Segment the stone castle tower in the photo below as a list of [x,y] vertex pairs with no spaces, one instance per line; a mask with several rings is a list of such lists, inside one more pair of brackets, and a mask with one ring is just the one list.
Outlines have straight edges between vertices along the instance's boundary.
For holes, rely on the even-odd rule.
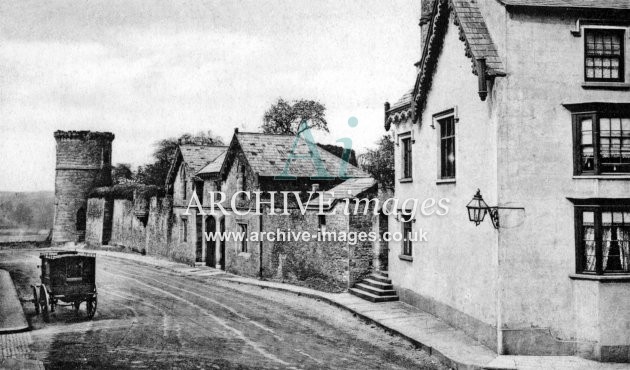
[[111,157],[114,134],[107,132],[73,131],[56,131],[54,135],[56,142],[55,209],[52,242],[55,243],[83,241],[85,236],[87,200],[89,192],[96,187],[111,185]]

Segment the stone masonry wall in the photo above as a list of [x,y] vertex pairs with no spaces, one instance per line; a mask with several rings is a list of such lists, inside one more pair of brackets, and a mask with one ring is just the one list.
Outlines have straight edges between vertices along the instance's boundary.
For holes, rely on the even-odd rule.
[[87,211],[86,231],[85,238],[86,244],[91,247],[96,247],[102,245],[103,230],[105,215],[105,206],[106,200],[99,198],[90,198],[87,203],[88,204]]
[[[343,291],[349,287],[349,243],[331,240],[327,241],[314,239],[308,242],[304,241],[266,241],[263,245],[263,276],[268,279],[302,285],[317,289],[329,291]],[[307,211],[303,216],[298,209],[293,209],[290,216],[282,215],[264,215],[264,230],[276,232],[278,230],[286,232],[295,231],[310,232],[314,237],[318,232],[318,216],[316,211]],[[326,215],[326,223],[325,230],[337,234],[348,231],[348,217],[342,214]]]
[[146,252],[145,240],[146,240],[144,226],[141,222],[134,214],[134,205],[133,201],[124,199],[116,199],[114,202],[114,207],[111,238],[110,245],[120,246],[138,252]]
[[[366,238],[364,241],[357,240],[357,244],[349,245],[349,285],[350,287],[372,273],[374,258],[373,242]],[[349,215],[349,231],[358,235],[363,232],[366,237],[373,229],[373,215],[369,212],[365,215],[361,213]]]

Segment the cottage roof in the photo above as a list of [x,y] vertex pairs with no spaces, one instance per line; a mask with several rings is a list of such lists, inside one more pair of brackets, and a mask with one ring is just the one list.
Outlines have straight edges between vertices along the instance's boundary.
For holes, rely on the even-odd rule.
[[[348,198],[353,198],[357,197],[377,184],[376,180],[370,177],[359,178],[349,179],[331,189],[324,192],[322,196],[324,204],[331,204],[336,201]],[[333,193],[332,195],[328,193]]]
[[174,157],[170,165],[166,180],[166,185],[168,189],[172,183],[181,162],[185,162],[190,170],[189,174],[194,175],[211,162],[215,161],[216,159],[227,151],[227,146],[221,146],[199,145],[191,144],[183,144],[178,146]]
[[630,10],[630,1],[626,0],[498,0],[502,3],[508,6],[517,6],[540,7],[551,7],[574,8],[589,8],[612,9],[626,9]]
[[[269,177],[280,176],[283,172],[285,165],[291,154],[296,135],[278,135],[240,132],[235,134],[230,147],[239,144],[253,172],[260,176]],[[297,177],[313,177],[318,175],[317,169],[312,160],[295,160],[289,165],[288,174]],[[340,158],[318,146],[316,146],[324,166],[330,176],[337,177],[339,173],[342,161]],[[369,177],[369,175],[353,165],[347,162],[345,175],[350,178],[363,177]],[[309,156],[309,147],[304,139],[300,137],[294,156]],[[224,167],[229,166],[230,159],[225,161]]]
[[182,155],[184,161],[192,172],[196,173],[205,167],[209,163],[213,161],[227,150],[227,147],[223,146],[214,146],[200,145],[186,144],[184,145],[179,145],[179,149]]
[[226,155],[227,149],[228,148],[224,148],[224,151],[216,158],[209,163],[199,171],[198,170],[197,174],[204,174],[219,173]]

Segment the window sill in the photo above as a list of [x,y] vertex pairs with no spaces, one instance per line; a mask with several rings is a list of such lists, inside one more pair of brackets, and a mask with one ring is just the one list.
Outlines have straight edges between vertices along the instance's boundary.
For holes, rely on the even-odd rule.
[[402,183],[408,183],[413,182],[413,179],[411,178],[403,178],[399,179],[399,182]]
[[590,180],[594,179],[601,180],[630,180],[630,174],[610,175],[602,174],[604,175],[575,175],[574,174],[573,179],[590,179]]
[[456,179],[452,178],[453,179],[440,179],[436,180],[436,184],[438,185],[445,184],[454,184],[456,183]]
[[630,274],[620,274],[616,275],[612,274],[608,275],[581,274],[569,274],[569,278],[573,280],[587,280],[603,282],[630,282]]
[[630,89],[630,83],[620,82],[583,82],[582,84],[582,88],[587,89],[621,89],[626,90]]
[[401,254],[398,256],[400,260],[402,260],[406,261],[411,262],[413,261],[413,257],[411,256]]

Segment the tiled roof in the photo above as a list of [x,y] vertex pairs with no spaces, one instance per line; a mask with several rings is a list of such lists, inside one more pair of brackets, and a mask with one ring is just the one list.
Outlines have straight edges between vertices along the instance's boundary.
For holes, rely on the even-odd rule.
[[[254,172],[261,176],[273,177],[282,175],[287,160],[291,152],[296,137],[292,135],[274,135],[255,133],[237,133],[236,137],[249,164]],[[297,177],[309,177],[318,176],[317,168],[311,160],[298,160],[293,160],[289,167],[288,174]],[[342,160],[338,157],[318,146],[317,147],[320,157],[329,175],[334,177],[338,176]],[[345,175],[350,178],[361,177],[369,177],[369,175],[351,164],[347,163]],[[300,139],[295,151],[294,156],[309,156],[309,148],[304,140]]]
[[519,6],[542,7],[556,7],[579,8],[590,8],[613,9],[630,9],[630,1],[626,0],[499,0],[504,4],[510,6]]
[[198,172],[210,162],[213,161],[227,150],[227,147],[223,146],[214,146],[198,145],[187,144],[178,146],[184,161],[192,171],[194,173]]
[[471,53],[474,60],[481,58],[486,58],[487,72],[488,76],[504,75],[505,71],[498,54],[497,49],[492,40],[484,19],[477,5],[477,1],[473,0],[452,0],[451,2],[460,27],[460,30]]
[[[332,205],[336,201],[348,198],[353,198],[358,196],[362,193],[376,185],[376,180],[370,177],[366,178],[356,178],[347,180],[333,188],[323,193],[322,198],[323,198],[322,203],[326,205]],[[315,204],[318,206],[319,202],[308,203],[311,205]],[[328,194],[330,191],[334,195]]]
[[204,174],[219,173],[221,169],[224,160],[227,152],[227,148],[224,148],[224,151],[215,159],[209,163],[199,171],[198,170],[197,174]]
[[412,102],[413,98],[413,88],[412,88],[401,97],[398,101],[391,105],[390,110],[394,110],[401,107],[406,106]]

